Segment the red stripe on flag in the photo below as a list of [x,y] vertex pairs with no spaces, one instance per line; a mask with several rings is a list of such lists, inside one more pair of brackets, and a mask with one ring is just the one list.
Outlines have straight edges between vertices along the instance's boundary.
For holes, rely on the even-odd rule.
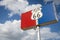
[[21,17],[21,29],[29,29],[33,27],[34,26],[36,26],[36,20],[32,20],[31,18],[32,14],[32,11],[28,11],[28,12],[22,14]]

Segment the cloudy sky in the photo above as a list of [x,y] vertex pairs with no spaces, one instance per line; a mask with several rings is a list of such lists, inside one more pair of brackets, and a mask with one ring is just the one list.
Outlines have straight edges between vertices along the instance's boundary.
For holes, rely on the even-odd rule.
[[[56,7],[57,15],[58,15],[58,19],[60,19],[60,0],[0,0],[0,40],[37,40],[37,34],[35,30],[31,29],[32,30],[23,31],[20,27],[21,22],[20,15],[24,12],[31,10],[32,10],[32,9],[45,4],[50,1],[53,1],[55,3]],[[60,21],[57,23],[53,24],[44,26],[40,28],[41,38],[43,40],[60,40]]]

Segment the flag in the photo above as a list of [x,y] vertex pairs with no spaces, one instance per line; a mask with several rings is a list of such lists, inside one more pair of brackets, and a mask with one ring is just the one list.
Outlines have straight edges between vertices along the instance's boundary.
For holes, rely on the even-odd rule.
[[43,6],[41,7],[43,8],[38,8],[40,7],[33,9],[35,10],[31,10],[22,14],[21,17],[21,29],[25,30],[33,28],[37,26],[44,26],[50,24],[56,23],[58,21],[56,13],[56,11],[54,3],[49,3]]

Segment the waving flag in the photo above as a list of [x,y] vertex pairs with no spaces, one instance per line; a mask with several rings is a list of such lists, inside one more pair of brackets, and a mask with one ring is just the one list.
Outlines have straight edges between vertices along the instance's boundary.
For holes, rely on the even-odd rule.
[[59,20],[57,20],[56,12],[55,8],[54,3],[49,3],[47,4],[43,6],[42,5],[42,9],[38,7],[38,8],[33,9],[35,10],[31,10],[22,14],[21,17],[21,28],[24,30],[36,27],[37,26],[42,26],[50,24],[55,23]]

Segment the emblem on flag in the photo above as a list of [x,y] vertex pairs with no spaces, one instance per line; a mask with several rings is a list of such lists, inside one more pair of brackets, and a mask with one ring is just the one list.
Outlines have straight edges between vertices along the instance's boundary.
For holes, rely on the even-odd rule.
[[42,11],[41,13],[41,8],[37,7],[39,8],[34,8],[36,9],[32,10],[32,15],[31,19],[36,20],[37,20],[43,16]]

